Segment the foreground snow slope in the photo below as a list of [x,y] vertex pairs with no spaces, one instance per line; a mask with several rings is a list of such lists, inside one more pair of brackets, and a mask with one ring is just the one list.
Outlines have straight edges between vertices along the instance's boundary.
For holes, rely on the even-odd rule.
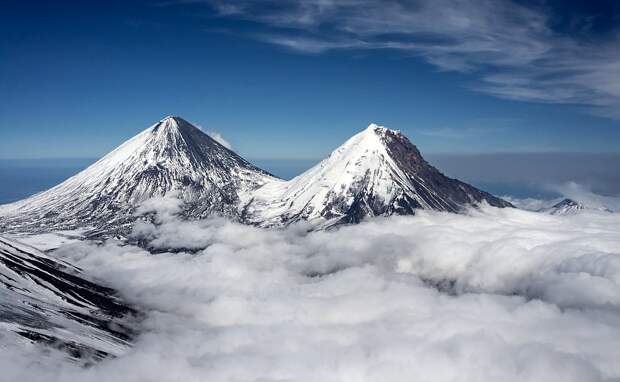
[[31,247],[0,237],[0,338],[12,333],[25,342],[32,341],[45,343],[66,351],[75,358],[89,359],[121,354],[128,348],[131,331],[122,325],[122,317],[134,311],[122,304],[111,289],[98,285],[83,278],[78,269],[66,263],[60,262]]

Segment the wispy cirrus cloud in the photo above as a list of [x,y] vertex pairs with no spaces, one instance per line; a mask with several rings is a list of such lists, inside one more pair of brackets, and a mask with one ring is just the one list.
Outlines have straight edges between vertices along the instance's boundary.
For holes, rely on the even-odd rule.
[[385,49],[397,50],[420,57],[441,70],[471,73],[477,79],[471,88],[500,98],[525,101],[582,105],[595,114],[620,120],[620,31],[613,28],[603,37],[592,35],[594,21],[573,22],[575,30],[556,28],[558,15],[544,2],[534,6],[528,6],[508,0],[426,0],[404,1],[353,0],[265,1],[243,0],[234,3],[206,0],[223,17],[251,20],[264,26],[266,30],[253,36],[259,40],[304,53],[317,54],[331,50],[362,49],[370,50]]

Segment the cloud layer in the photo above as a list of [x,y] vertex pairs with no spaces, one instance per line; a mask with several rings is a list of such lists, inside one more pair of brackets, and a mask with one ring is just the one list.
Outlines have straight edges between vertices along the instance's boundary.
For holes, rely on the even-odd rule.
[[[620,92],[620,32],[617,28],[601,36],[597,35],[597,18],[590,15],[561,14],[546,4],[528,6],[508,0],[425,0],[403,1],[353,0],[341,1],[321,0],[301,1],[291,0],[258,2],[250,0],[238,1],[233,4],[216,0],[206,2],[212,5],[220,16],[250,20],[268,27],[266,31],[255,34],[255,38],[305,53],[320,53],[330,50],[353,49],[391,49],[421,57],[441,70],[474,73],[479,80],[472,88],[501,98],[540,102],[586,105],[592,112],[619,120]],[[557,28],[566,23],[571,27]],[[560,24],[561,18],[570,19]]]
[[415,216],[378,219],[333,231],[308,233],[302,225],[280,230],[265,230],[216,219],[188,222],[175,218],[176,204],[159,200],[145,207],[145,213],[162,209],[156,224],[143,224],[135,233],[158,249],[203,248],[195,253],[165,253],[153,255],[138,247],[112,242],[102,245],[83,243],[71,244],[56,250],[56,255],[73,262],[120,290],[124,296],[147,311],[144,331],[128,354],[84,370],[60,360],[55,353],[42,354],[37,347],[1,352],[0,363],[4,374],[16,380],[193,381],[213,380],[260,381],[398,381],[402,380],[467,381],[602,381],[620,378],[617,356],[620,327],[620,214],[592,212],[562,218],[512,209],[473,211],[469,216],[422,212]]

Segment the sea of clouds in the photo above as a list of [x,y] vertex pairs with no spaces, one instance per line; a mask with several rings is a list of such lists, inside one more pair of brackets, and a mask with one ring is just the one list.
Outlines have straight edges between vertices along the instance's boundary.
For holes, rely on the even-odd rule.
[[282,229],[260,229],[217,218],[200,221],[183,221],[177,217],[181,204],[170,198],[152,200],[143,206],[140,213],[157,213],[156,221],[137,224],[133,236],[161,254],[154,255],[137,246],[110,241],[102,245],[84,242],[65,245],[54,252],[116,289],[130,302],[146,313],[135,346],[120,358],[106,360],[87,369],[65,360],[61,354],[36,346],[2,349],[0,356],[0,380],[47,381],[494,381],[620,381],[620,214],[591,210],[571,216],[555,216],[515,209],[482,208],[463,215],[422,211],[412,217],[380,218],[330,231],[309,232],[305,224]]

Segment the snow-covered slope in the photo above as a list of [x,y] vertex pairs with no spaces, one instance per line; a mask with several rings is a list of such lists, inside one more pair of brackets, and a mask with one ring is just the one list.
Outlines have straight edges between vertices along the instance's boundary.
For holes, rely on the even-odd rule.
[[413,214],[416,209],[430,209],[442,211],[459,212],[469,206],[485,202],[496,207],[509,207],[509,203],[457,180],[446,177],[424,160],[416,147],[400,132],[372,124],[368,128],[351,138],[316,166],[290,181],[271,181],[252,193],[249,198],[242,201],[243,216],[246,221],[263,226],[278,226],[301,220],[307,220],[318,226],[323,226],[341,223],[357,222],[365,217],[396,214]]
[[124,231],[134,219],[133,214],[137,205],[150,198],[164,195],[176,189],[186,202],[184,214],[193,217],[202,217],[215,212],[225,215],[235,215],[239,192],[246,192],[274,179],[271,175],[257,168],[186,121],[177,117],[167,117],[129,140],[88,168],[57,186],[26,199],[0,208],[0,230],[38,232],[91,226],[90,236],[99,232]]
[[0,336],[5,342],[11,336],[18,341],[44,343],[66,351],[73,357],[85,360],[101,358],[110,355],[119,355],[128,349],[131,331],[125,327],[123,317],[133,312],[114,296],[114,291],[86,280],[82,277],[79,270],[65,263],[60,262],[31,247],[0,237]]

